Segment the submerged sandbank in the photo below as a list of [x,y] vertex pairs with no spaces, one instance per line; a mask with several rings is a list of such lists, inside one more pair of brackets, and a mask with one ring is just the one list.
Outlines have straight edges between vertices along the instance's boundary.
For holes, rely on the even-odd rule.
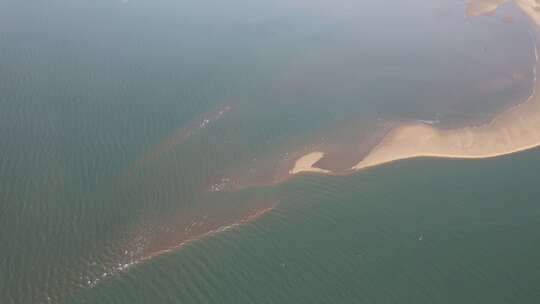
[[[498,157],[535,148],[540,146],[540,94],[540,83],[536,76],[538,62],[537,39],[537,31],[532,31],[531,37],[534,41],[536,62],[533,68],[534,84],[530,97],[523,103],[499,114],[488,123],[456,129],[440,129],[434,126],[420,122],[412,122],[401,124],[389,132],[371,152],[354,166],[350,170],[358,170],[399,160],[420,157],[431,157],[473,159]],[[469,3],[467,13],[474,16],[481,15],[492,12],[500,5],[507,1],[499,0],[476,0]],[[328,171],[313,167],[315,155],[321,158],[325,155],[320,154],[308,154],[298,160],[291,174],[302,172],[312,172],[333,173]],[[540,5],[534,0],[516,0],[517,5],[527,14],[535,26],[540,28]]]

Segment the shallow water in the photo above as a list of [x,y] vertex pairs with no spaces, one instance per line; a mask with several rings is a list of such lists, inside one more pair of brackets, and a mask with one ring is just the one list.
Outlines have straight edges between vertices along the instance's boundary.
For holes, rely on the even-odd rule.
[[[380,2],[237,1],[230,4],[211,0],[192,3],[185,1],[39,1],[30,3],[0,0],[0,237],[0,303],[64,303],[203,302],[298,302],[319,299],[325,301],[390,301],[397,296],[420,300],[465,286],[444,284],[445,280],[461,280],[473,261],[489,257],[470,281],[471,287],[497,283],[488,279],[521,265],[489,268],[502,258],[492,252],[512,253],[508,235],[488,238],[489,226],[479,226],[473,240],[454,239],[455,221],[466,225],[471,217],[502,222],[493,229],[514,230],[507,211],[484,214],[486,201],[497,200],[503,209],[505,198],[521,197],[524,208],[514,216],[528,217],[515,228],[525,236],[535,227],[534,209],[516,185],[503,193],[488,190],[491,181],[482,183],[473,177],[498,167],[499,161],[473,163],[420,161],[346,177],[304,177],[279,185],[263,185],[275,177],[275,167],[309,147],[321,146],[344,167],[390,122],[406,119],[440,120],[440,124],[452,125],[485,119],[528,96],[531,84],[531,62],[535,61],[527,22],[514,6],[508,5],[495,17],[464,18],[464,3],[457,1],[412,1],[392,7]],[[430,240],[429,229],[437,231],[439,239],[423,257],[404,238]],[[468,180],[487,193],[460,196],[453,181]],[[442,252],[467,243],[464,265]],[[514,170],[506,158],[506,175],[522,174],[521,179],[534,178],[534,169]],[[453,197],[468,207],[445,206],[433,197]],[[534,153],[513,157],[519,163],[534,162]],[[421,260],[439,259],[451,266],[422,265]],[[200,237],[202,239],[164,255],[158,254]],[[367,247],[376,247],[365,260],[355,258]],[[401,269],[404,274],[383,285],[391,272]],[[456,215],[453,219],[437,213],[438,207]],[[510,25],[500,20],[507,13],[515,17]],[[418,293],[407,293],[406,282],[415,286]],[[441,273],[445,268],[456,271],[447,279]],[[245,184],[263,184],[235,192]],[[434,166],[429,176],[420,172]],[[523,284],[536,275],[532,270]]]

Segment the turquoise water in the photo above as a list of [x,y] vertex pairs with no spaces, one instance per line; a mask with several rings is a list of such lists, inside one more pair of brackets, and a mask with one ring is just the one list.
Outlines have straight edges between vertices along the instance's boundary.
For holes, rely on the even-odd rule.
[[[534,299],[535,172],[535,152],[497,160],[471,162],[416,160],[344,177],[305,176],[276,185],[269,184],[281,162],[314,146],[327,148],[329,157],[353,161],[364,142],[391,122],[406,119],[440,120],[441,126],[480,121],[522,100],[530,93],[533,50],[528,24],[514,6],[508,5],[495,17],[464,18],[464,3],[449,0],[435,3],[418,0],[392,7],[380,2],[239,1],[228,3],[217,1],[41,1],[0,1],[0,303],[59,303],[348,302],[512,302]],[[513,24],[500,22],[503,14],[515,16]]]

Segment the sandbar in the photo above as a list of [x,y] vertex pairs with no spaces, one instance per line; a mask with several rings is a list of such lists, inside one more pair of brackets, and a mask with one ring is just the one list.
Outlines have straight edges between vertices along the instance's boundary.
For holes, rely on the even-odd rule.
[[[424,157],[459,158],[465,159],[488,158],[497,157],[527,150],[540,146],[540,97],[537,93],[540,89],[540,83],[536,78],[536,71],[538,63],[537,34],[535,30],[533,36],[535,47],[536,63],[533,69],[535,83],[530,97],[523,103],[497,115],[490,122],[483,125],[445,130],[419,122],[412,122],[401,125],[390,131],[374,149],[363,159],[350,169],[358,170],[399,160],[413,158]],[[536,26],[540,28],[540,5],[533,0],[516,0],[517,4],[530,18]],[[486,1],[492,4],[498,1]]]
[[312,152],[305,155],[299,158],[295,163],[294,167],[288,172],[291,174],[295,174],[307,172],[322,173],[331,173],[331,171],[315,167],[314,166],[320,159],[324,157],[324,152],[315,151],[317,152]]
[[[530,33],[535,46],[534,50],[536,62],[533,67],[534,83],[530,96],[522,103],[497,115],[489,122],[481,125],[452,129],[441,129],[429,124],[419,121],[415,121],[403,123],[390,130],[374,148],[348,172],[364,169],[400,160],[423,157],[469,159],[493,158],[540,147],[540,93],[540,82],[536,76],[539,63],[537,46],[540,24],[540,5],[534,0],[514,0],[530,19],[537,29]],[[304,172],[327,173],[338,174],[331,171],[313,167],[324,156],[324,152],[313,152],[300,157],[289,174],[295,174]],[[491,13],[508,0],[471,0],[467,9],[467,14],[471,16],[477,16]]]

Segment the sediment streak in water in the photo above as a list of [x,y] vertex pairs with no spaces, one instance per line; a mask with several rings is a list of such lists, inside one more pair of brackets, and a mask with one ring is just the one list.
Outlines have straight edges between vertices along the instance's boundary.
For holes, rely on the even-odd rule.
[[132,259],[126,262],[117,264],[107,269],[109,270],[91,278],[87,278],[86,287],[92,288],[99,284],[103,280],[109,278],[126,271],[136,265],[138,265],[163,255],[177,251],[193,243],[210,237],[236,228],[254,221],[274,210],[277,205],[276,201],[268,207],[254,211],[238,221],[209,230],[206,232],[190,237],[168,247],[153,251]]

